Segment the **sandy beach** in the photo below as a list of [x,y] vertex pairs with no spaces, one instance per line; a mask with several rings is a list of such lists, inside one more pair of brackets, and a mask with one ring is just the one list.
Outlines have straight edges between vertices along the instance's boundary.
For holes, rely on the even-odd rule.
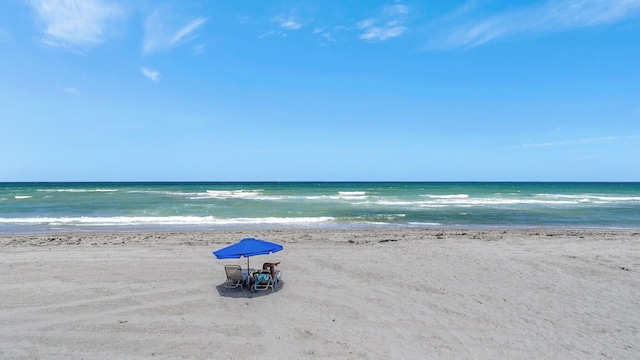
[[[0,238],[0,359],[139,359],[162,358],[213,359],[305,358],[370,359],[639,359],[640,351],[640,230],[577,230],[539,229],[517,230],[312,230],[91,234],[5,235]],[[218,261],[211,252],[246,237],[257,237],[284,245],[284,252],[250,258],[252,268],[266,261],[280,261],[284,281],[273,293],[224,288],[224,264],[246,265],[246,259]]]

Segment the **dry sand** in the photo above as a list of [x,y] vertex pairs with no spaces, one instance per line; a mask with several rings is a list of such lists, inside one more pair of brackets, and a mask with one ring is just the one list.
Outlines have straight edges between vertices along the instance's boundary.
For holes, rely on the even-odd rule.
[[[162,358],[210,359],[287,359],[310,358],[379,359],[640,359],[640,231],[586,230],[535,230],[401,230],[208,232],[117,234],[67,234],[0,237],[0,359],[139,359]],[[251,258],[252,267],[266,261],[280,260],[284,283],[272,293],[224,289],[224,264],[234,263],[246,266],[246,259],[220,261],[211,252],[249,235],[284,244],[284,252]]]

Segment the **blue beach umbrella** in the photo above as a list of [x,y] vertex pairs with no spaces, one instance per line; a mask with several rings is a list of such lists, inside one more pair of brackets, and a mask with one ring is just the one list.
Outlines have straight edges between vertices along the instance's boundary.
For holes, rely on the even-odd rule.
[[219,259],[239,258],[243,257],[247,258],[247,267],[249,272],[249,257],[259,255],[266,255],[283,250],[283,246],[281,245],[266,241],[253,238],[245,238],[237,243],[213,252],[214,255]]

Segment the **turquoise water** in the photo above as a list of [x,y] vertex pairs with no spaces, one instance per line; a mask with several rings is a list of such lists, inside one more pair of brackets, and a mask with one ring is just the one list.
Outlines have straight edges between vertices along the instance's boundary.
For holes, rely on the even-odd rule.
[[436,227],[449,228],[518,227],[559,227],[640,228],[640,183],[321,183],[268,183],[0,183],[0,233],[27,233],[69,231],[105,231],[246,229],[301,228],[321,229],[385,227],[389,228]]

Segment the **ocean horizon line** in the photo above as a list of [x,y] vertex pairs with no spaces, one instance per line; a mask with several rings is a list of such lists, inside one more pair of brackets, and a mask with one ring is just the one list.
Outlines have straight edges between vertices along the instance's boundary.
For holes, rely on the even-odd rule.
[[366,184],[370,183],[389,184],[397,183],[418,184],[476,184],[480,183],[503,184],[543,184],[547,183],[568,184],[640,184],[640,181],[599,181],[565,180],[561,181],[551,180],[487,180],[423,180],[352,180],[236,180],[226,180],[222,181],[212,180],[184,180],[167,181],[161,180],[127,180],[123,181],[115,180],[92,180],[88,181],[80,180],[64,180],[62,181],[0,181],[0,184],[6,185],[15,184],[122,184],[227,184],[303,184],[307,183],[330,184]]

